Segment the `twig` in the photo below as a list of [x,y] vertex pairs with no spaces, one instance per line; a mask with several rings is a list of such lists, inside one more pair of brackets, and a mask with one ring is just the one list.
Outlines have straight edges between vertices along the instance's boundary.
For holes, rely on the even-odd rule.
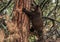
[[[5,10],[9,5],[12,1],[13,0],[10,0],[6,6],[0,11],[0,13]],[[1,15],[2,14],[0,14],[0,15]]]

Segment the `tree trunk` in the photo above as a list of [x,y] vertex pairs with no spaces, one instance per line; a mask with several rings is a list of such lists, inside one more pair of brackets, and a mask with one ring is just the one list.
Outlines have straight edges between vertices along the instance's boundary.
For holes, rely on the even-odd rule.
[[[20,36],[18,40],[17,40],[13,42],[18,42],[16,41],[21,42],[28,42],[29,30],[30,27],[29,18],[25,15],[26,14],[22,12],[22,8],[26,8],[28,11],[30,8],[30,7],[32,0],[15,0],[15,4],[13,12],[13,20],[12,18],[13,23],[17,26],[18,30],[18,32],[17,32]],[[41,37],[38,38],[43,39]],[[42,20],[41,24],[42,22],[43,22]],[[43,28],[42,26],[41,28]],[[44,24],[42,24],[42,25],[43,25]],[[40,29],[40,28],[39,27],[39,29]],[[42,40],[42,42],[43,42],[43,41]]]
[[20,38],[16,41],[15,42],[19,41],[17,42],[28,42],[29,30],[29,20],[27,16],[22,12],[22,8],[24,7],[29,10],[30,8],[30,4],[31,0],[15,0],[15,4],[13,12],[13,19],[12,20],[15,25],[16,23],[16,25],[19,30],[18,34],[20,35]]

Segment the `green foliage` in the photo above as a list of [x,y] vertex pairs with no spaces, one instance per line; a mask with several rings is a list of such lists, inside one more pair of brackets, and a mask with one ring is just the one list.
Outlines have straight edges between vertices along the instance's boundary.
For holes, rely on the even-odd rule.
[[36,40],[35,35],[30,35],[29,38],[29,42],[35,42]]
[[[14,5],[14,1],[12,1],[6,9],[5,8],[1,14],[6,15],[9,15],[10,17],[10,21],[12,18],[12,13]],[[7,5],[10,0],[3,0],[3,2],[0,2],[0,11]],[[9,35],[9,31],[7,29],[6,24],[5,26],[2,22],[1,24],[1,20],[0,21],[0,25],[1,25],[0,28],[4,29],[6,35]],[[6,19],[5,15],[4,17],[1,19]]]
[[[57,2],[57,0],[55,0],[55,2],[53,0],[45,0],[45,1],[44,0],[34,0],[36,4],[36,5],[39,5],[42,10],[43,13],[43,16],[49,17],[55,19],[55,20],[60,21],[60,0],[58,0],[58,2]],[[13,11],[13,7],[14,7],[14,1],[11,2],[10,5],[3,11],[2,14],[6,14],[6,15],[9,15],[11,20],[12,19],[12,11]],[[50,20],[47,20],[46,19],[44,20],[44,26],[46,26],[44,27],[45,28],[47,29],[48,28],[50,31],[51,25],[53,25],[52,22]],[[5,7],[9,1],[9,0],[3,0],[3,2],[0,1],[0,10],[3,9],[3,7]],[[35,39],[35,36],[33,35],[29,37],[29,40],[30,42],[34,42],[36,39]],[[54,21],[56,26],[57,26],[53,28],[57,28],[58,30],[60,30],[60,23]],[[2,24],[3,28],[6,29],[6,26],[4,24]],[[49,13],[49,16],[48,16]],[[44,2],[43,2],[44,1]],[[42,2],[43,2],[43,3]],[[41,4],[42,3],[42,4]],[[58,4],[57,3],[58,3]],[[56,4],[57,4],[57,5]],[[56,7],[56,8],[55,7]]]

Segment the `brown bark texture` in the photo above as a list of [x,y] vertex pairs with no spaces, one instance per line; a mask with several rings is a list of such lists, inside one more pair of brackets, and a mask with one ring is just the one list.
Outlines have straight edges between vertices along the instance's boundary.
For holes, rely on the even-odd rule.
[[22,8],[24,7],[29,10],[30,8],[30,4],[31,0],[15,0],[15,4],[13,12],[13,16],[14,16],[12,20],[15,25],[16,23],[16,25],[18,29],[17,33],[19,34],[20,38],[19,39],[14,42],[18,42],[16,41],[20,42],[28,42],[29,30],[29,20],[27,16],[26,17],[25,13],[22,12]]

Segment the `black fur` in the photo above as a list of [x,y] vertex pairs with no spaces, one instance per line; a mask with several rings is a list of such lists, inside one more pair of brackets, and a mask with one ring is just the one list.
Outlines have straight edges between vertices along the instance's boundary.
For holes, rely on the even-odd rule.
[[36,6],[35,8],[34,6],[34,11],[28,11],[27,9],[23,8],[22,12],[23,11],[30,19],[32,23],[32,26],[35,27],[29,30],[33,31],[35,30],[38,31],[42,30],[42,25],[43,27],[42,23],[43,24],[41,20],[43,18],[39,16],[41,15],[41,14],[38,8],[38,6]]

